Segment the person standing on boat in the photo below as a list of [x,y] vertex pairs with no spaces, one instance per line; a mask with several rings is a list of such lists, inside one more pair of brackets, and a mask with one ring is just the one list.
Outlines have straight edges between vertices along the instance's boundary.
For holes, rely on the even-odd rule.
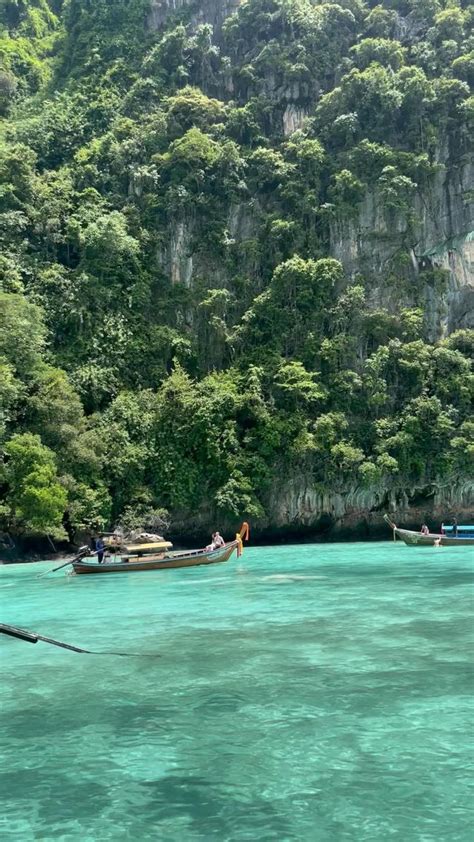
[[104,556],[105,549],[105,545],[102,537],[98,536],[95,540],[95,548],[97,553],[98,563],[102,563]]
[[452,536],[456,538],[458,537],[458,524],[457,519],[458,518],[454,517],[452,523]]

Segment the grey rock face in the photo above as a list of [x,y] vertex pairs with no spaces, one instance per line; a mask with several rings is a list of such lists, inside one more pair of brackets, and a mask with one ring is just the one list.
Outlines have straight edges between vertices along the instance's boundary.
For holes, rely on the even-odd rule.
[[[377,306],[382,302],[394,311],[400,307],[423,305],[427,313],[428,330],[432,341],[454,330],[474,326],[474,208],[472,202],[473,162],[451,162],[445,150],[440,157],[440,170],[433,178],[429,187],[417,192],[410,210],[411,220],[403,213],[387,209],[377,185],[366,193],[356,218],[336,218],[331,225],[330,240],[331,254],[342,262],[348,274],[354,278],[359,273],[371,280],[371,303]],[[399,298],[399,290],[391,288],[390,275],[393,260],[399,258],[404,264],[403,272],[407,279],[403,303]],[[432,289],[432,269],[443,271],[446,280],[443,289]]]
[[242,0],[202,0],[198,2],[194,0],[152,0],[148,22],[151,30],[156,30],[164,24],[169,16],[184,9],[188,9],[192,18],[192,24],[196,26],[203,23],[210,23],[218,33],[225,19],[237,9]]
[[290,102],[287,106],[283,115],[283,132],[286,138],[289,136],[295,131],[299,129],[303,126],[307,113],[305,109]]
[[322,490],[314,487],[310,476],[302,474],[288,479],[271,497],[269,503],[269,520],[274,529],[289,524],[297,528],[316,528],[323,520],[335,530],[342,529],[355,530],[363,523],[375,529],[383,525],[383,512],[390,511],[396,514],[401,522],[413,524],[426,518],[442,521],[453,511],[468,517],[472,515],[474,507],[474,482],[465,481],[441,487],[408,488],[404,486],[388,488],[386,486],[365,488],[355,485],[347,487],[340,491]]

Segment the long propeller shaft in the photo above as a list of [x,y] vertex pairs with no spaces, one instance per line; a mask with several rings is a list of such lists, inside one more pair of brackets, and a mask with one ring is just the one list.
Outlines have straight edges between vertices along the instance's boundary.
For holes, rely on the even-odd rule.
[[[110,655],[136,657],[144,657],[140,653],[136,653],[109,651],[95,651],[82,648],[60,641],[20,628],[5,624],[0,624],[0,633],[12,637],[34,644],[40,641],[68,650],[82,654],[103,655]],[[152,657],[159,657],[159,655],[152,655]],[[149,657],[148,653],[146,656]]]

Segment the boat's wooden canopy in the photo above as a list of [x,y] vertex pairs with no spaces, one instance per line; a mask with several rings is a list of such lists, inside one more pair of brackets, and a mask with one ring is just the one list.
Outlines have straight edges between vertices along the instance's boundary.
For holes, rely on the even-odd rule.
[[164,551],[172,548],[172,543],[167,541],[145,544],[126,545],[125,548],[128,553],[147,553]]

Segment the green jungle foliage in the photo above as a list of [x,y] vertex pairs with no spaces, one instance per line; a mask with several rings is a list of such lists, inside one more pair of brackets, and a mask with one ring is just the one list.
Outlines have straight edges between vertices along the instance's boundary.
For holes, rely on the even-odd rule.
[[[429,334],[422,290],[426,283],[442,296],[447,279],[435,268],[412,278],[408,246],[387,266],[383,296],[375,296],[372,272],[349,278],[329,250],[330,226],[352,224],[366,196],[377,193],[390,225],[403,220],[407,240],[416,223],[415,198],[439,177],[442,147],[459,161],[467,154],[474,110],[469,86],[473,80],[472,6],[458,0],[361,0],[247,0],[216,34],[210,25],[192,23],[197,2],[168,17],[160,30],[150,27],[150,0],[0,0],[0,451],[0,528],[16,535],[52,535],[59,539],[121,523],[145,522],[165,508],[172,517],[235,522],[243,515],[263,523],[282,478],[307,473],[322,492],[342,491],[349,486],[400,488],[443,485],[471,475],[474,463],[472,332],[460,330],[443,339]],[[302,115],[292,133],[282,131],[289,113]]]

